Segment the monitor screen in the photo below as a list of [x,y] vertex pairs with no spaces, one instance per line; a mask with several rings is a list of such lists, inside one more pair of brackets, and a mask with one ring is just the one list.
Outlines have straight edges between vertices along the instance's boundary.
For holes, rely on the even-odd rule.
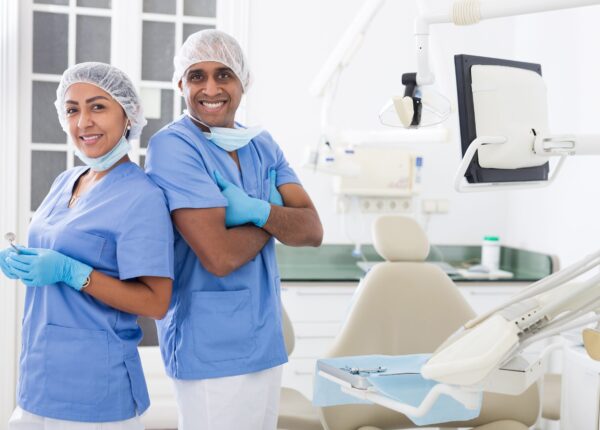
[[[533,71],[541,75],[541,66],[538,64],[521,62],[485,57],[466,55],[455,55],[455,66],[457,86],[457,95],[461,141],[461,148],[463,157],[471,143],[477,136],[472,87],[472,66],[479,65],[502,66],[519,68]],[[485,168],[480,166],[477,152],[471,162],[465,174],[468,183],[489,183],[531,181],[542,181],[548,179],[549,167],[548,162],[538,166],[508,169]]]

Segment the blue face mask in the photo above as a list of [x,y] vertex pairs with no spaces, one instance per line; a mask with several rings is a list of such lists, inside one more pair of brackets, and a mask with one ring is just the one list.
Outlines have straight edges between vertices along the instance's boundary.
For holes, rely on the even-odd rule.
[[107,153],[97,158],[91,158],[86,156],[75,146],[75,155],[94,171],[99,172],[107,170],[113,166],[117,162],[131,150],[131,146],[124,133],[115,147]]
[[187,116],[195,122],[207,127],[210,131],[204,133],[205,137],[224,150],[228,152],[235,151],[247,145],[251,140],[262,132],[263,128],[259,126],[246,128],[211,127],[195,118],[186,110],[185,112]]

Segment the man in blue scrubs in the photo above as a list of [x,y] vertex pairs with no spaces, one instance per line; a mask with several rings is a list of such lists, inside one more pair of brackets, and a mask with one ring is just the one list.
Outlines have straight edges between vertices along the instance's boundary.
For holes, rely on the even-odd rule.
[[249,73],[245,57],[237,41],[225,33],[215,30],[204,30],[190,36],[176,55],[173,83],[186,100],[187,113],[155,134],[149,144],[146,162],[147,173],[164,191],[176,227],[175,250],[175,278],[170,309],[158,326],[162,354],[168,375],[174,379],[179,409],[179,429],[276,429],[281,377],[281,365],[287,361],[281,322],[280,281],[275,254],[274,238],[290,246],[319,246],[323,235],[321,223],[313,205],[274,139],[260,127],[246,128],[234,121],[236,111],[249,83]]

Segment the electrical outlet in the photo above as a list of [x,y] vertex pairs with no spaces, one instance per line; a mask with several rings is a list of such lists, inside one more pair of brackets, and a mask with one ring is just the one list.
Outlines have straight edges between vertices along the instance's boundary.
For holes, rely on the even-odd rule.
[[445,199],[438,199],[436,202],[436,213],[442,214],[446,214],[448,213],[450,208],[450,204],[449,200]]
[[378,213],[401,212],[409,212],[412,208],[412,200],[409,198],[397,198],[375,197],[368,198],[360,198],[360,208],[362,212],[369,213]]
[[437,209],[437,205],[435,200],[431,199],[427,199],[422,201],[422,212],[426,214],[431,214],[436,213]]
[[449,212],[449,208],[450,204],[448,199],[426,199],[422,201],[421,209],[424,214],[445,214]]
[[351,197],[347,196],[337,196],[335,203],[337,213],[348,213],[354,210],[358,210],[363,213],[404,213],[412,211],[413,207],[413,202],[412,198],[391,197],[358,197],[358,203],[353,202]]

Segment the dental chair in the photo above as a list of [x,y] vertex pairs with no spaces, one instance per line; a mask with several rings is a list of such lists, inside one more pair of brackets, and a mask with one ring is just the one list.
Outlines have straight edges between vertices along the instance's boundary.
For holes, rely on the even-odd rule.
[[[287,387],[281,387],[280,407],[277,428],[283,430],[323,430],[317,410],[312,404],[310,400],[297,390]],[[282,306],[282,319],[283,331],[286,349],[288,356],[292,354],[295,344],[295,336],[291,320]]]
[[[341,330],[328,354],[328,358],[347,356],[375,354],[398,355],[434,352],[450,335],[475,315],[455,285],[441,269],[424,261],[429,252],[429,243],[423,230],[413,219],[400,216],[382,216],[373,223],[373,238],[375,249],[385,261],[374,266],[367,274],[357,290],[357,297]],[[537,421],[540,410],[539,386],[535,384],[518,396],[484,393],[481,413],[477,418],[466,422],[436,424],[435,427],[446,428],[470,427],[479,430],[526,430]],[[321,420],[326,430],[367,430],[413,428],[417,427],[405,415],[377,405],[343,405],[320,408]]]

